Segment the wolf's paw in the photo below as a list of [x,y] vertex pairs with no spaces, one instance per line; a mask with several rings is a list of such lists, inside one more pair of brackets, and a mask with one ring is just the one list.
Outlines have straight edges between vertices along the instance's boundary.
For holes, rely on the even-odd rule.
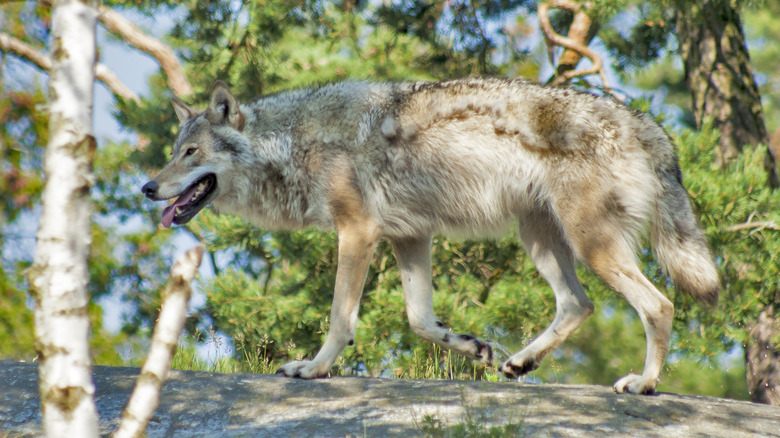
[[488,344],[470,335],[459,335],[459,339],[469,342],[473,344],[473,352],[471,355],[472,358],[481,362],[487,365],[491,365],[493,358],[493,352],[492,347]]
[[508,379],[516,379],[530,372],[539,368],[539,363],[532,357],[518,357],[512,356],[498,368]]
[[655,379],[648,379],[640,375],[630,374],[619,379],[613,386],[613,388],[618,394],[626,393],[650,395],[655,393],[656,381]]
[[323,378],[328,376],[328,369],[323,369],[314,362],[312,361],[305,360],[303,361],[296,361],[288,363],[280,367],[276,372],[276,374],[282,374],[287,377],[306,379]]

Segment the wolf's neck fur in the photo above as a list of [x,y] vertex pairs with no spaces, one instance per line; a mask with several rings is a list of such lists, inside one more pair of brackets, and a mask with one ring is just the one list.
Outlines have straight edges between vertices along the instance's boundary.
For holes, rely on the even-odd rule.
[[[265,97],[240,106],[247,120],[240,140],[249,142],[248,147],[233,152],[234,170],[232,189],[215,200],[214,205],[220,212],[237,214],[263,227],[290,229],[313,225],[325,228],[332,226],[323,192],[328,189],[316,181],[324,181],[320,174],[329,172],[338,156],[333,154],[333,150],[342,150],[344,156],[354,153],[378,127],[387,111],[387,102],[395,97],[395,86],[388,84],[372,84],[361,82],[328,85],[321,88],[292,91]],[[350,114],[363,114],[354,120],[344,116]],[[246,205],[246,199],[255,200],[254,205]]]

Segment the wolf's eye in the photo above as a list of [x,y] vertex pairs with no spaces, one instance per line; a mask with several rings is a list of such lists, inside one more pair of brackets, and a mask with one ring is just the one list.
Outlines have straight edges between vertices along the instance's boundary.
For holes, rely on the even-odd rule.
[[190,156],[194,154],[197,150],[197,148],[191,147],[187,149],[185,153],[185,156]]

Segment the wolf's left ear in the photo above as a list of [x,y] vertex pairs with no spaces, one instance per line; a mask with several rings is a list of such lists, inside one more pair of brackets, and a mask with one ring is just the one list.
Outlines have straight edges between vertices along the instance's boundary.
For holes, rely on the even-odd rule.
[[173,96],[172,103],[177,117],[181,124],[193,117],[198,113],[179,99]]
[[207,115],[207,119],[213,124],[228,124],[235,129],[240,131],[244,129],[245,117],[241,112],[235,98],[229,90],[226,84],[220,81],[216,81],[211,94]]

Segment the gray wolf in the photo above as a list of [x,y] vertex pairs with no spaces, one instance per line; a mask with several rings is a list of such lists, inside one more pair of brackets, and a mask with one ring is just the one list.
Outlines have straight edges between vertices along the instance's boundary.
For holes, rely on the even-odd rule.
[[210,203],[220,212],[234,213],[266,229],[292,229],[310,226],[336,230],[338,237],[338,263],[329,334],[315,358],[285,364],[278,372],[290,377],[311,378],[326,376],[342,350],[353,342],[360,298],[370,260],[380,237],[390,240],[398,261],[410,327],[418,336],[473,359],[491,364],[492,347],[470,335],[455,335],[433,314],[430,246],[433,233],[492,236],[514,224],[528,253],[556,296],[556,315],[550,326],[524,348],[499,365],[502,373],[514,379],[537,368],[541,360],[578,328],[595,309],[574,273],[578,258],[637,310],[646,332],[646,357],[642,375],[630,374],[614,383],[617,393],[654,393],[668,349],[674,305],[643,275],[635,256],[639,239],[647,230],[656,255],[675,285],[704,304],[715,305],[720,287],[717,271],[683,184],[677,157],[667,134],[650,116],[632,111],[614,100],[564,88],[548,87],[520,80],[475,78],[437,82],[399,83],[345,82],[262,97],[241,105],[222,81],[215,84],[206,111],[197,111],[175,98],[172,104],[181,123],[170,163],[141,189],[151,200],[177,199],[162,213],[162,225],[184,224]]

